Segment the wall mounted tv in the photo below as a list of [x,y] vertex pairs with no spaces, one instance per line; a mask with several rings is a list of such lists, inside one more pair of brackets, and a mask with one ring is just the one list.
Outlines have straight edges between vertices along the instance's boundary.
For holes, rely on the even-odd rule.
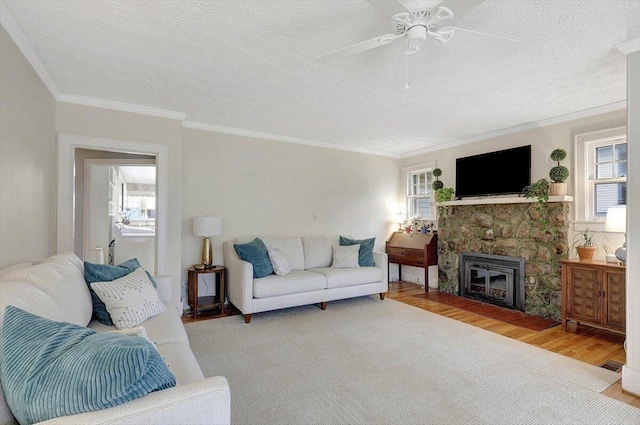
[[456,182],[455,195],[457,199],[468,197],[494,195],[521,194],[527,185],[531,185],[531,145],[456,159]]

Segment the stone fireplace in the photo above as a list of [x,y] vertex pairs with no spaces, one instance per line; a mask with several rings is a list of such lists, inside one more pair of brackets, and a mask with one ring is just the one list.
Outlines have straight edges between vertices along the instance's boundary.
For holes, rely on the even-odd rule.
[[[440,291],[457,294],[461,294],[460,275],[460,253],[498,255],[524,259],[524,276],[522,280],[524,300],[524,306],[514,307],[538,316],[555,319],[560,319],[561,279],[561,267],[560,260],[567,258],[569,253],[569,246],[567,233],[569,206],[568,202],[549,202],[546,206],[547,223],[543,224],[540,219],[541,214],[536,203],[517,197],[515,203],[504,203],[488,204],[484,199],[482,204],[473,204],[469,201],[452,202],[439,214],[438,227],[438,287]],[[479,292],[481,278],[492,279],[478,270],[476,277],[478,283],[473,292]],[[493,295],[499,294],[499,289],[494,289]]]

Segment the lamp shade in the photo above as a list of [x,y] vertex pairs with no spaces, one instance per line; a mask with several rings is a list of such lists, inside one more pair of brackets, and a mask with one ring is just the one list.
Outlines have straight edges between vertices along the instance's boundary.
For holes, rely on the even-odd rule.
[[205,216],[193,217],[192,228],[192,232],[194,236],[202,236],[206,237],[211,236],[217,236],[221,235],[221,218],[219,217]]
[[617,206],[608,208],[606,216],[605,227],[606,232],[622,233],[626,233],[626,205]]

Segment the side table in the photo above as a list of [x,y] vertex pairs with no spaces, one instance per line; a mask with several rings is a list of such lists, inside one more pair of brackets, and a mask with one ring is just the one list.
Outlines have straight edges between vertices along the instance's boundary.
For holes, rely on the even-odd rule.
[[[226,282],[226,268],[223,266],[215,266],[207,269],[196,269],[192,267],[188,269],[188,303],[193,312],[193,317],[197,319],[199,310],[210,310],[218,307],[222,316],[224,313],[225,290]],[[217,297],[205,296],[198,296],[198,291],[199,275],[204,274],[210,274],[213,273],[215,278],[217,290],[216,291]]]

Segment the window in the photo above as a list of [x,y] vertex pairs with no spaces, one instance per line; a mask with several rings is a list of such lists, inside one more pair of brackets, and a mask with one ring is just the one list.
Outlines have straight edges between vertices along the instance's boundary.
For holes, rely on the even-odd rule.
[[604,221],[608,207],[626,204],[627,186],[627,152],[626,127],[614,129],[576,136],[576,220],[585,222]]
[[419,216],[424,218],[433,219],[432,206],[431,207],[432,197],[432,185],[433,177],[432,172],[433,167],[426,168],[407,172],[407,217]]

